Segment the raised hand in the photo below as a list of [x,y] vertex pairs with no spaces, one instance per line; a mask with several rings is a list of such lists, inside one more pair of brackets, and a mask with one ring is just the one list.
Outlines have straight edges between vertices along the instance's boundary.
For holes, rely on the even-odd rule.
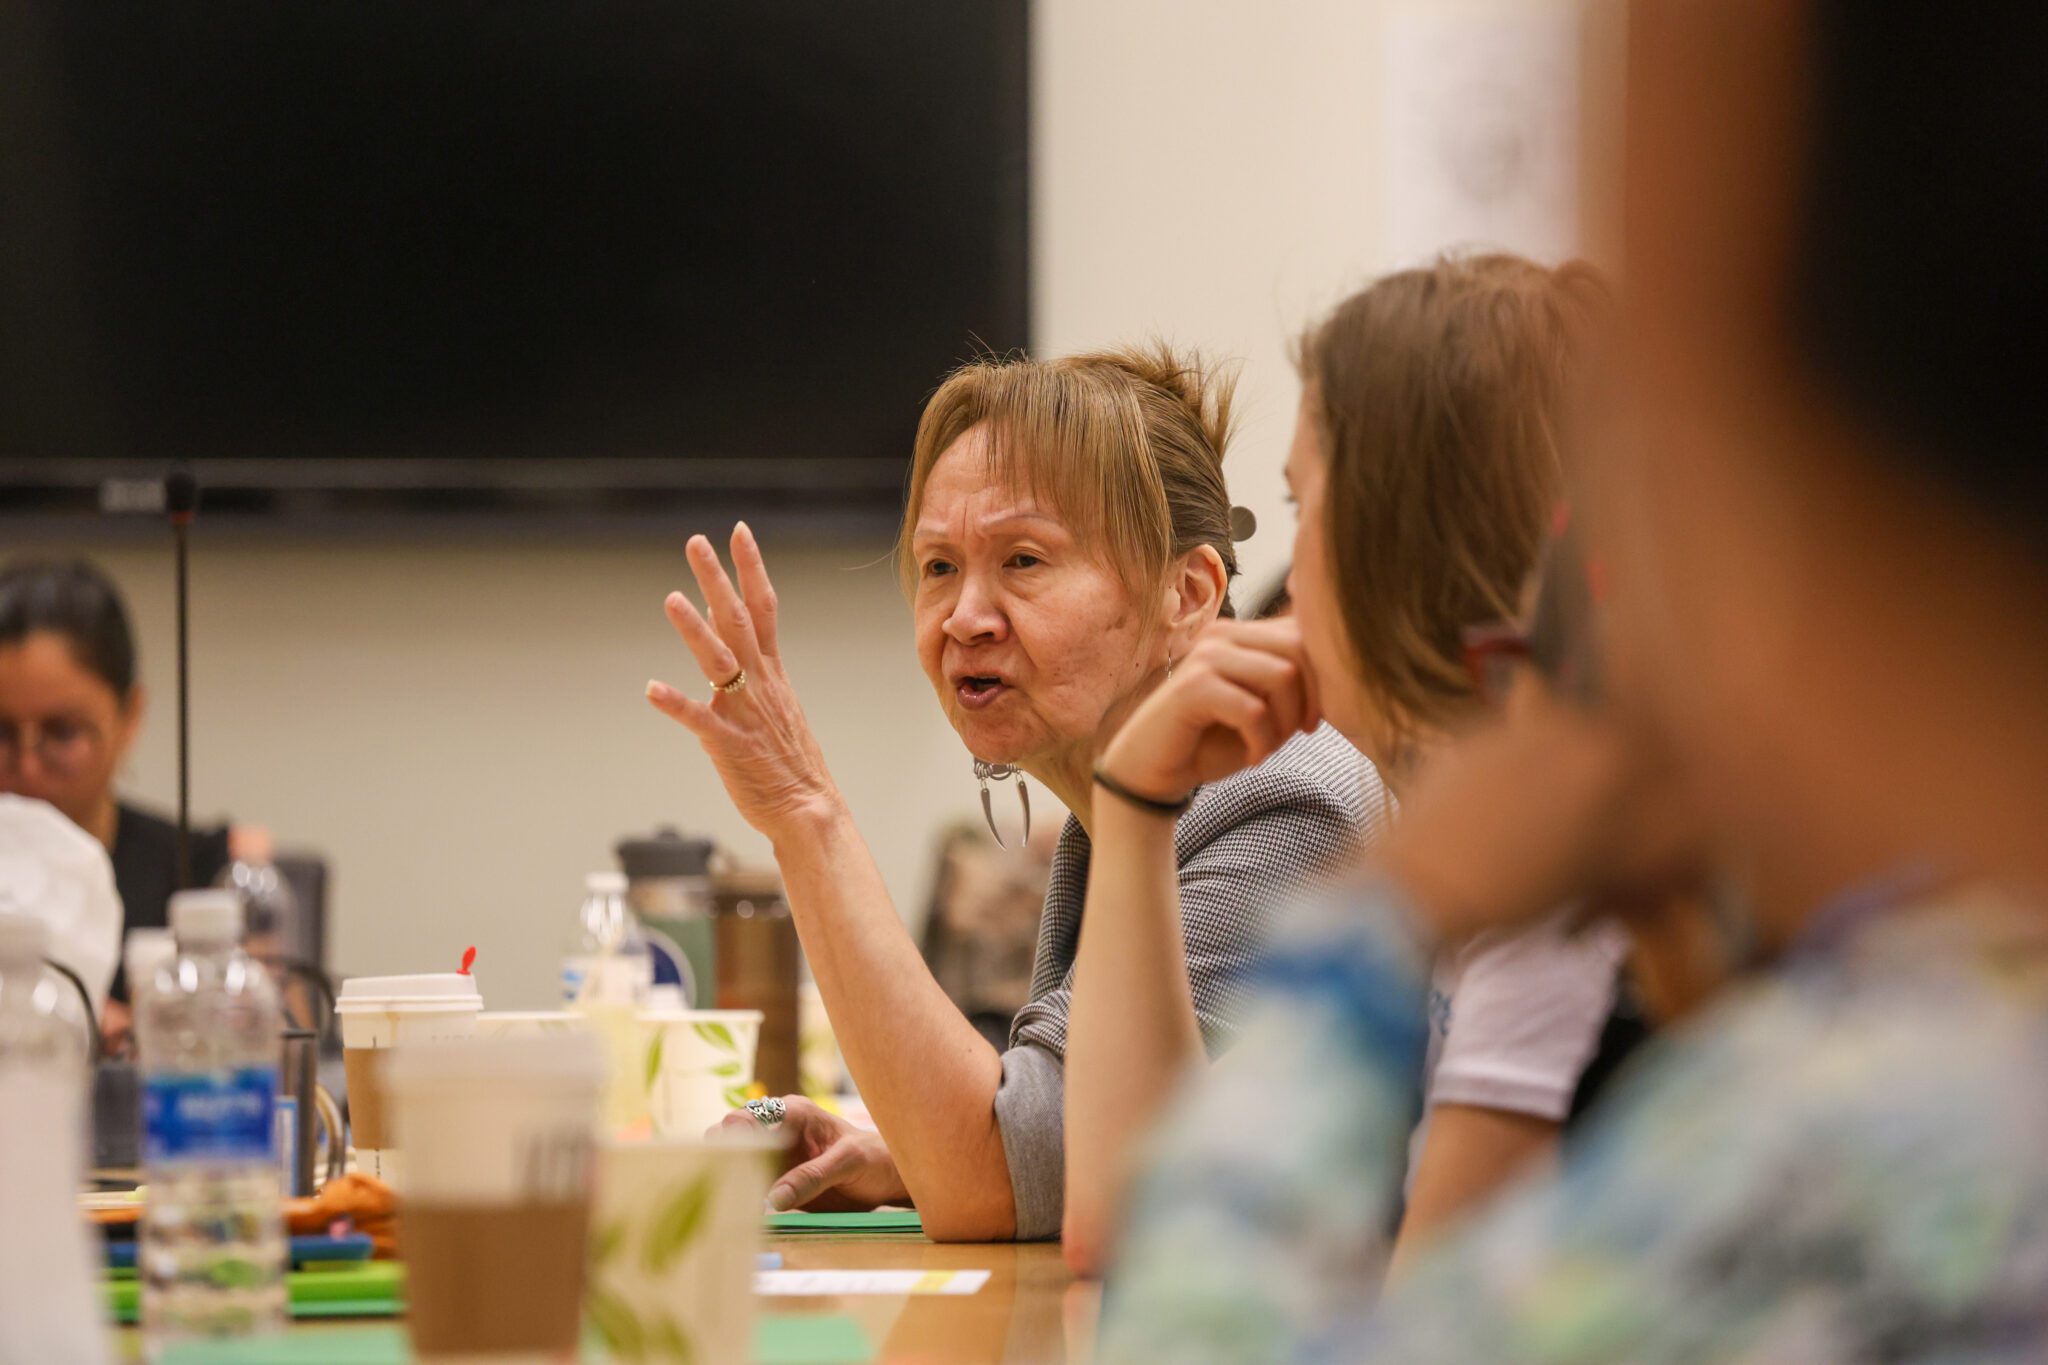
[[750,529],[742,521],[733,531],[730,547],[741,585],[736,588],[706,536],[692,536],[685,552],[707,608],[701,613],[683,592],[670,592],[663,607],[709,685],[709,698],[702,701],[667,683],[650,680],[645,693],[652,704],[691,731],[712,761],[736,807],[752,826],[773,839],[790,832],[807,817],[834,811],[840,798],[782,663],[777,642],[777,600],[759,548]]
[[1295,621],[1285,619],[1262,622],[1217,621],[1204,628],[1189,654],[1125,722],[1101,758],[1102,770],[1132,791],[1163,801],[1177,801],[1199,784],[1214,781],[1263,761],[1297,732],[1314,729],[1321,721],[1320,703]]

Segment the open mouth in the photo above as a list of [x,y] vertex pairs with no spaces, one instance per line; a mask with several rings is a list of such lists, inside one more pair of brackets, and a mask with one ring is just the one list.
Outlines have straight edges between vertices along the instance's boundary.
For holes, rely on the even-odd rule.
[[956,693],[962,705],[972,709],[978,709],[992,704],[1003,694],[1012,689],[1001,678],[994,675],[962,675],[956,679]]

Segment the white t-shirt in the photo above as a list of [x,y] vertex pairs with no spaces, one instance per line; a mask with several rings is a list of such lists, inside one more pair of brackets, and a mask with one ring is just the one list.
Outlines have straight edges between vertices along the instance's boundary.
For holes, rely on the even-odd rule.
[[1483,1107],[1561,1122],[1569,1113],[1582,1074],[1594,1057],[1614,1003],[1618,969],[1627,947],[1621,929],[1603,921],[1568,936],[1562,914],[1515,933],[1483,935],[1436,965],[1429,1000],[1429,1036],[1424,1073],[1424,1109],[1410,1142],[1410,1170],[1420,1154],[1434,1105],[1448,1103]]

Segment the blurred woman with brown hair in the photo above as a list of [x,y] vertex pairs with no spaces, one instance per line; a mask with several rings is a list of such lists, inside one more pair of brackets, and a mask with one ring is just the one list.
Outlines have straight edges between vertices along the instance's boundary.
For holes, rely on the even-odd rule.
[[[1344,302],[1301,343],[1304,395],[1286,476],[1300,510],[1292,574],[1293,620],[1221,624],[1204,635],[1179,673],[1147,700],[1106,751],[1097,774],[1097,844],[1069,1046],[1067,1256],[1081,1271],[1101,1267],[1133,1146],[1179,1080],[1200,1061],[1187,995],[1170,971],[1132,987],[1097,966],[1127,957],[1172,956],[1177,918],[1165,812],[1194,788],[1261,759],[1299,726],[1328,721],[1371,756],[1394,793],[1403,793],[1450,730],[1475,716],[1482,704],[1464,656],[1466,631],[1514,617],[1561,493],[1558,441],[1601,287],[1583,265],[1552,271],[1516,256],[1459,257],[1386,277]],[[1622,945],[1609,931],[1577,936],[1542,927],[1476,944],[1438,964],[1427,1020],[1432,1033],[1401,1247],[1409,1248],[1552,1149],[1612,1007]]]

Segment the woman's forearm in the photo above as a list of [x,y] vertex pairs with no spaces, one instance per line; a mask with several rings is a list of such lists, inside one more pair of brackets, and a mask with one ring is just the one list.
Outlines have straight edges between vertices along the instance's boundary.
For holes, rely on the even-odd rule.
[[897,914],[871,852],[844,807],[835,803],[796,822],[773,840],[792,913],[844,1057],[931,1235],[938,1240],[999,1240],[1014,1235],[1016,1213],[994,1103],[1002,1062],[940,988]]
[[1418,1253],[1451,1226],[1496,1195],[1498,1191],[1537,1170],[1556,1151],[1560,1124],[1531,1115],[1464,1104],[1440,1104],[1431,1109],[1425,1138],[1409,1184],[1403,1217],[1392,1253],[1390,1278],[1399,1276],[1412,1265]]
[[1065,1063],[1065,1129],[1066,1181],[1064,1238],[1068,1263],[1082,1273],[1099,1273],[1108,1255],[1111,1232],[1121,1206],[1133,1147],[1157,1117],[1184,1071],[1206,1055],[1189,983],[1183,946],[1173,821],[1102,795],[1096,802],[1088,889],[1076,959]]

